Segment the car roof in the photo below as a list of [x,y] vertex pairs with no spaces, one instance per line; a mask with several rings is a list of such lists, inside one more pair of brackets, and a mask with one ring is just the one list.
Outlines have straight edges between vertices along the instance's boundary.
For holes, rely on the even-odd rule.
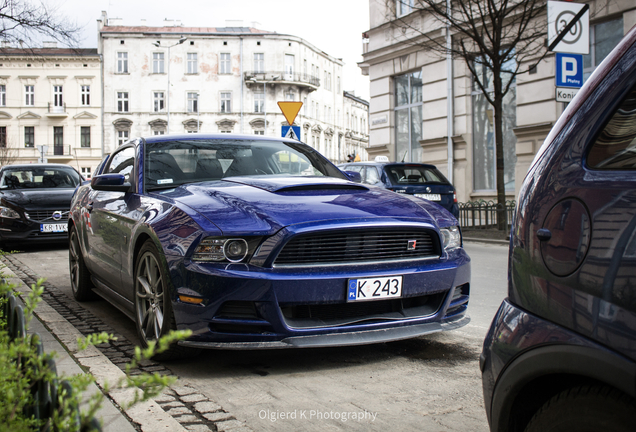
[[65,164],[53,164],[46,163],[42,164],[16,164],[6,165],[2,167],[2,170],[11,168],[12,169],[22,169],[45,168],[69,168],[75,170],[72,166]]
[[367,162],[358,162],[342,163],[337,166],[364,165],[371,165],[379,167],[388,166],[416,166],[425,168],[430,169],[438,169],[435,165],[423,163],[411,162],[378,162],[371,161]]
[[140,137],[147,143],[154,143],[178,140],[202,140],[211,139],[226,140],[249,141],[279,141],[281,142],[298,144],[303,142],[287,138],[266,136],[260,135],[216,133],[217,134],[199,133],[187,133],[185,134],[153,135],[151,136]]

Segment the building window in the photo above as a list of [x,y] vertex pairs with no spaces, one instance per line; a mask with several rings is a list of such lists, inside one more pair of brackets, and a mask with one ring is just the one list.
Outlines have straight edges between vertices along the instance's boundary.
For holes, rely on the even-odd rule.
[[92,175],[92,171],[90,167],[81,167],[81,172],[82,176],[86,179],[90,179]]
[[0,85],[0,106],[6,106],[6,85]]
[[262,92],[255,92],[254,95],[254,112],[257,113],[263,113],[264,111],[264,100],[265,102],[264,93]]
[[336,84],[337,86],[336,90],[339,95],[341,92],[341,87],[340,76],[337,76]]
[[90,132],[90,127],[88,126],[82,126],[80,132],[81,143],[81,147],[90,147],[90,139],[91,135]]
[[255,130],[254,133],[256,135],[264,135],[264,130]]
[[591,75],[594,70],[612,50],[624,36],[623,23],[623,18],[605,22],[595,25],[591,25],[589,29],[590,45],[589,54],[583,56],[584,82]]
[[118,52],[117,55],[117,73],[128,73],[128,53],[126,52]]
[[64,144],[63,127],[55,126],[54,128],[53,126],[54,132],[54,155],[63,155],[64,153]]
[[163,130],[153,130],[153,135],[157,136],[160,135],[164,135],[165,133],[165,131]]
[[117,92],[117,108],[118,112],[129,112],[129,97],[128,92]]
[[190,74],[197,74],[198,72],[198,57],[197,53],[187,53],[187,73]]
[[1,128],[0,126],[0,147],[5,148],[7,145],[7,130],[6,126],[2,126]]
[[257,73],[264,73],[264,54],[262,53],[254,53],[254,72]]
[[[476,83],[474,83],[472,92],[473,124],[473,190],[485,190],[489,191],[496,190],[496,152],[494,132],[494,113],[493,109]],[[516,89],[514,81],[510,89],[503,99],[503,142],[504,164],[504,181],[506,190],[514,190],[515,186],[516,146],[517,140],[513,130],[516,125]],[[477,72],[479,73],[481,82],[485,84],[489,91],[492,87],[492,73],[484,67],[478,67]],[[502,78],[506,80],[509,74],[502,74]],[[515,67],[514,63],[510,67],[513,71]],[[504,87],[508,84],[504,81]]]
[[295,59],[294,56],[295,55],[285,54],[285,76],[287,80],[293,80]]
[[[418,141],[422,139],[422,73],[420,69],[419,71],[393,77],[394,81],[396,99],[395,104],[396,154],[396,159],[419,163],[422,159],[422,148]],[[350,123],[354,120],[347,115],[347,128],[352,129],[356,126]]]
[[230,74],[231,72],[231,61],[230,54],[228,53],[221,53],[220,56],[220,69],[219,73],[222,74]]
[[165,72],[164,69],[164,53],[162,52],[154,52],[153,55],[153,73],[158,74],[162,74]]
[[398,17],[399,17],[403,16],[412,12],[414,3],[414,0],[396,0],[396,13]]
[[222,92],[221,95],[221,112],[224,113],[231,113],[231,92]]
[[54,85],[54,106],[60,108],[58,107],[63,107],[63,87],[58,85]]
[[118,132],[117,143],[118,141],[118,146],[120,146],[129,140],[129,131],[127,130],[119,130]]
[[90,106],[90,86],[88,85],[82,85],[81,88],[81,105],[84,106]]
[[28,106],[34,106],[34,86],[32,85],[25,85],[25,105]]
[[198,113],[198,93],[194,92],[190,92],[188,93],[187,94],[187,108],[189,113]]
[[291,90],[290,90],[285,93],[285,101],[294,101],[295,95],[295,93]]
[[307,61],[305,58],[303,61],[303,79],[307,80],[308,79],[307,70]]
[[34,129],[36,129],[32,126],[27,126],[24,128],[25,140],[25,147],[33,148],[34,146]]
[[163,112],[165,107],[164,102],[165,104],[164,92],[153,92],[153,106],[154,112]]

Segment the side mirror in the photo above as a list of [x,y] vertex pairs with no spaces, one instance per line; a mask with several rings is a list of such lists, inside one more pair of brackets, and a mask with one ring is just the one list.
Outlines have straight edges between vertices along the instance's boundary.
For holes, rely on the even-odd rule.
[[343,171],[346,176],[352,181],[356,183],[360,183],[362,182],[362,178],[360,172],[350,171]]
[[95,190],[106,191],[125,192],[129,192],[131,188],[131,184],[125,181],[125,176],[121,174],[101,174],[103,175],[94,176],[91,180],[91,187]]

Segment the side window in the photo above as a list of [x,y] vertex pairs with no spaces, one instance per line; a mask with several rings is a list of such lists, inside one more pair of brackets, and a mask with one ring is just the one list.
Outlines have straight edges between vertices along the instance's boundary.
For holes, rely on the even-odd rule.
[[636,170],[636,85],[630,91],[592,146],[587,157],[587,164],[590,168],[608,170]]
[[108,168],[106,171],[108,173],[117,173],[122,174],[126,177],[126,181],[130,183],[130,175],[134,167],[135,151],[135,147],[127,147],[113,155]]
[[366,169],[366,179],[365,183],[370,184],[372,185],[377,183],[379,180],[379,176],[376,167],[372,166],[367,166]]

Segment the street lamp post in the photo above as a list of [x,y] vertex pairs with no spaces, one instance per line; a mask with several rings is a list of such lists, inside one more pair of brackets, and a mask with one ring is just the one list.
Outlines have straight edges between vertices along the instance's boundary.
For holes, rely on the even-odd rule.
[[[167,122],[167,133],[170,134],[170,49],[173,47],[184,43],[188,39],[183,35],[178,41],[178,42],[172,45],[167,46],[167,66],[168,88],[166,98]],[[157,47],[161,47],[161,41],[158,41],[152,44]]]

